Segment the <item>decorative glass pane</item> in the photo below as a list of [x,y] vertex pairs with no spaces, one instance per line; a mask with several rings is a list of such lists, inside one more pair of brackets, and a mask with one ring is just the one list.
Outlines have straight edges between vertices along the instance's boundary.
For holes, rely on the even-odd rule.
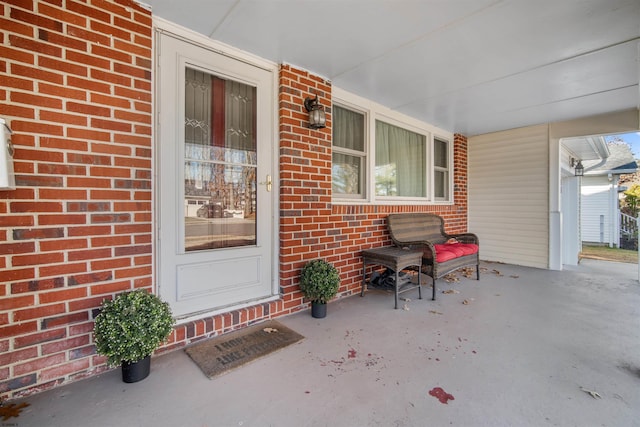
[[187,68],[185,78],[185,142],[184,191],[185,238],[184,247],[186,251],[213,249],[256,244],[256,169],[257,165],[256,148],[256,88],[244,84],[222,79],[204,72]]
[[347,194],[354,195],[361,194],[360,182],[361,172],[361,163],[362,159],[359,157],[342,154],[334,152],[332,156],[332,190],[334,194]]
[[211,77],[205,74],[191,69],[186,69],[185,96],[187,100],[185,104],[185,143],[208,145],[210,140],[211,96]]
[[376,120],[375,163],[375,187],[376,195],[381,196],[426,197],[426,136]]

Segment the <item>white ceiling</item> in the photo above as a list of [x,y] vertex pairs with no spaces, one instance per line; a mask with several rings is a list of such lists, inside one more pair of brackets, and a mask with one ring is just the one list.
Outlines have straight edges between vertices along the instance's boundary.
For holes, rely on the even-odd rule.
[[153,14],[235,47],[272,61],[300,67],[330,80],[333,85],[433,125],[468,136],[529,125],[570,119],[638,107],[640,100],[640,0],[201,0],[142,0],[151,6]]

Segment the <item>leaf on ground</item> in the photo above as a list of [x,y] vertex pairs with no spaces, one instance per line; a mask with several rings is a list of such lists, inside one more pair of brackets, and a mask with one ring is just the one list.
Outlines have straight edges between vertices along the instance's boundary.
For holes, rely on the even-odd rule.
[[462,275],[466,278],[470,279],[474,276],[476,271],[474,267],[465,267],[461,269],[460,270]]
[[278,329],[274,328],[266,327],[268,328],[263,328],[263,331],[270,334],[271,333],[278,332]]
[[439,312],[435,310],[429,310],[429,313],[438,315],[442,315],[444,313],[440,312]]
[[510,278],[514,278],[515,279],[519,278],[519,275],[517,275],[513,274],[515,275],[510,275]]
[[448,273],[450,274],[446,274],[442,277],[445,281],[446,282],[450,283],[455,282],[459,282],[460,280],[459,278],[458,280],[458,275],[455,273]]
[[28,403],[24,402],[19,404],[12,403],[7,405],[2,404],[0,407],[0,417],[2,417],[2,421],[6,421],[13,417],[19,417],[21,410],[31,405]]
[[586,388],[581,387],[581,390],[586,393],[590,395],[592,398],[597,399],[601,399],[602,397],[598,392],[590,390],[584,389]]
[[442,293],[445,294],[459,294],[460,292],[456,290],[452,289],[448,289],[450,290],[443,290]]
[[493,273],[498,276],[503,276],[503,275],[499,270],[495,269],[493,269],[492,272]]
[[471,303],[466,299],[464,300],[463,300],[462,304],[467,305]]

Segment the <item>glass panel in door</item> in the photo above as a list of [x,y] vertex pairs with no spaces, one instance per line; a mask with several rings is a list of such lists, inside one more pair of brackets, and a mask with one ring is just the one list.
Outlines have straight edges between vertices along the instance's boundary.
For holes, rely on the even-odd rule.
[[185,219],[184,248],[186,252],[256,245],[256,170],[257,166],[256,121],[256,88],[245,84],[221,78],[200,70],[187,68],[185,76],[185,118],[184,213]]

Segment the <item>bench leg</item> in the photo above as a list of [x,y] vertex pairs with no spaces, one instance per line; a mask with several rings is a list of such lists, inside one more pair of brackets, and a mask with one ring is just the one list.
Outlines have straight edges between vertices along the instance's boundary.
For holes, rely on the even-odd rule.
[[363,297],[365,292],[366,282],[366,263],[363,262],[363,274],[362,283],[361,292],[360,296]]
[[418,285],[419,299],[422,299],[422,295],[421,280],[421,273],[419,268],[417,273],[418,279]]
[[479,265],[479,264],[476,265],[477,279],[478,280],[480,280],[480,276]]
[[395,274],[395,309],[399,308],[398,307],[399,293],[399,269],[396,269]]
[[432,300],[436,300],[436,281],[435,274],[433,278],[432,276]]

